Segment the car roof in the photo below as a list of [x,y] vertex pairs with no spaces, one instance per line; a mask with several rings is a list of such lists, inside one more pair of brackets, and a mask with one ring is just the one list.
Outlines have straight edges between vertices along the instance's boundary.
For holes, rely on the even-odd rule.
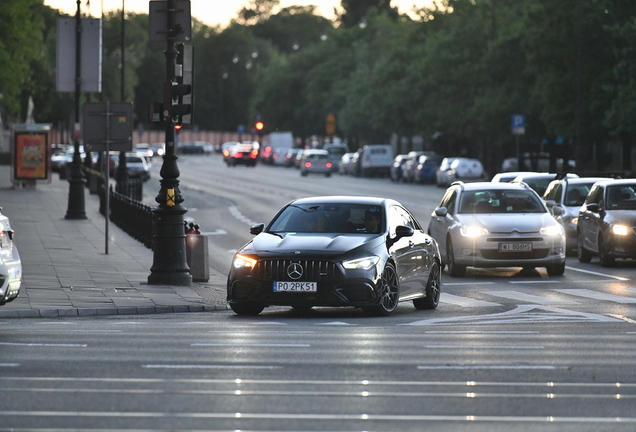
[[629,179],[607,179],[600,181],[596,182],[597,184],[608,185],[608,184],[615,185],[621,185],[632,184],[636,185],[636,178],[633,178]]
[[326,203],[346,203],[359,204],[382,205],[386,202],[398,203],[392,199],[377,197],[349,196],[317,196],[315,197],[307,197],[294,200],[289,203],[292,204],[300,204],[298,205],[313,203],[319,204]]
[[[526,179],[549,179],[551,178],[556,180],[559,174],[555,173],[543,172],[545,173],[537,173],[523,174],[518,176],[514,181],[523,181]],[[571,173],[567,173],[567,178],[579,178],[578,174]]]
[[613,180],[606,177],[580,177],[578,178],[566,178],[554,180],[553,182],[566,182],[570,184],[580,184],[592,182],[596,183],[600,181]]
[[487,190],[519,189],[528,190],[532,190],[525,184],[521,183],[501,182],[497,182],[484,181],[480,182],[473,182],[469,183],[457,182],[453,182],[452,186],[460,186],[464,191]]

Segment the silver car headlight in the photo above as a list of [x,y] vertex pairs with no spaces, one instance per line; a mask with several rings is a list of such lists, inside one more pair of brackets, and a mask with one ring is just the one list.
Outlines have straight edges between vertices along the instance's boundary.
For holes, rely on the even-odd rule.
[[612,228],[612,233],[616,235],[625,236],[627,235],[629,231],[629,227],[628,227],[624,225],[613,225]]
[[487,235],[489,234],[488,230],[485,228],[477,226],[464,226],[460,228],[460,234],[465,237],[475,237]]
[[563,228],[559,225],[549,225],[551,226],[546,226],[541,228],[540,230],[540,234],[546,236],[562,236],[563,234]]
[[372,257],[367,257],[353,260],[345,261],[342,264],[345,269],[350,270],[360,269],[364,270],[368,270],[377,264],[379,260],[379,256],[370,256]]

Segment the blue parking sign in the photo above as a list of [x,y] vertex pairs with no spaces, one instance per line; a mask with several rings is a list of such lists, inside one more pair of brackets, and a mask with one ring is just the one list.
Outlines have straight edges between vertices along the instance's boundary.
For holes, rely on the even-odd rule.
[[523,115],[518,114],[516,115],[512,115],[512,133],[516,135],[523,135],[525,132],[525,116]]

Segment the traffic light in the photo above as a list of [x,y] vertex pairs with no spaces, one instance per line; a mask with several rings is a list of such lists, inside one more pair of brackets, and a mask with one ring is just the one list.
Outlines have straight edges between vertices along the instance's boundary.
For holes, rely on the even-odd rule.
[[261,120],[257,120],[259,121],[256,121],[254,127],[257,132],[257,133],[261,134],[264,129],[264,124]]
[[170,82],[164,82],[163,103],[164,118],[171,118],[177,124],[183,124],[183,117],[192,113],[192,105],[188,103],[184,103],[184,97],[191,94],[192,88],[191,84],[181,84]]

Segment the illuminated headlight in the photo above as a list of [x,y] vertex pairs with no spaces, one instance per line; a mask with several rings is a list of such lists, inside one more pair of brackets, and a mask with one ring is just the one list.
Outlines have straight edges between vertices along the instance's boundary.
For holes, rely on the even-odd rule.
[[627,226],[621,225],[614,225],[613,224],[612,229],[613,234],[623,236],[627,235],[629,231],[629,229]]
[[370,257],[362,258],[356,260],[344,261],[342,264],[345,269],[350,270],[360,269],[365,270],[369,270],[378,263],[380,257],[374,256]]
[[257,261],[257,260],[241,255],[236,255],[233,262],[233,266],[238,269],[243,268],[248,268],[250,269],[254,267]]
[[465,226],[460,228],[460,232],[462,236],[469,237],[475,237],[489,234],[488,230],[482,227],[472,226]]
[[541,235],[550,236],[556,236],[563,235],[563,231],[561,226],[559,225],[553,225],[549,226],[543,227],[539,230]]

